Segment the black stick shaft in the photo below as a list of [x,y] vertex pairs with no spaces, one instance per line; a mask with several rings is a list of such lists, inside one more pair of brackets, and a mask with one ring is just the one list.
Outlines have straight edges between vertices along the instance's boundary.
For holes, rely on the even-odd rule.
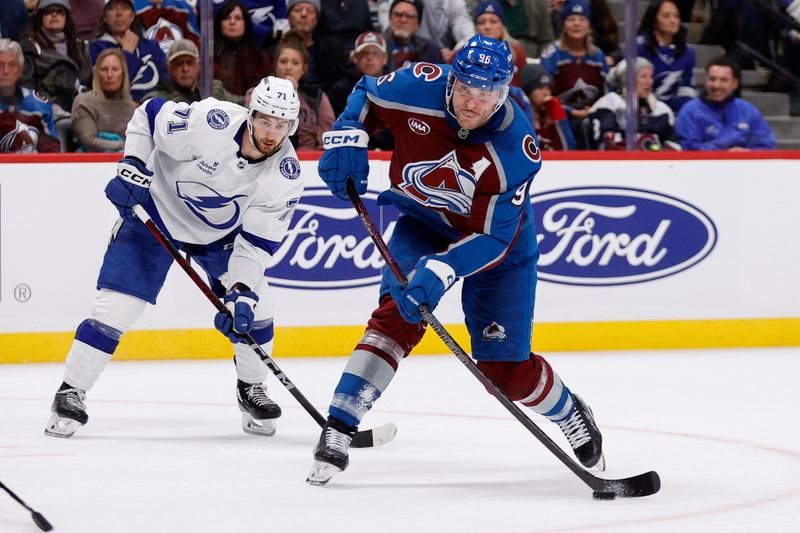
[[[133,209],[137,215],[161,244],[186,273],[218,311],[229,314],[229,311],[207,284],[183,256],[178,249],[153,221],[141,206],[137,206]],[[252,337],[248,332],[242,335],[250,348],[254,350],[278,379],[289,391],[293,396],[321,427],[325,426],[326,420],[298,389],[272,358]]]
[[[452,352],[464,365],[494,396],[499,402],[563,463],[590,487],[597,491],[605,481],[594,476],[579,466],[513,402],[488,378],[479,369],[476,364],[429,310],[424,305],[419,308],[423,317]],[[381,235],[372,220],[356,190],[353,181],[349,179],[347,183],[346,191],[368,233],[381,254],[390,270],[399,282],[406,284],[407,278],[393,257]]]

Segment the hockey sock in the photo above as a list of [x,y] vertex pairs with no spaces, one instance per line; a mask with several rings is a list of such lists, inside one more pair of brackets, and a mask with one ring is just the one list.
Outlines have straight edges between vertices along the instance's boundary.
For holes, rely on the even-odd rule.
[[[268,374],[268,369],[266,365],[260,358],[257,353],[246,344],[239,342],[234,345],[235,362],[238,380],[248,383],[264,383]],[[273,350],[274,336],[273,321],[271,319],[263,321],[256,321],[250,333],[254,340],[263,348],[265,352],[271,355]]]
[[93,319],[87,319],[78,326],[73,343],[67,356],[64,377],[64,382],[82,390],[89,390],[94,384],[118,345],[122,332],[114,328]]
[[565,420],[572,414],[574,407],[571,393],[559,376],[551,367],[543,357],[533,353],[531,359],[538,371],[538,379],[532,383],[532,391],[520,400],[523,405],[554,422],[559,422]]

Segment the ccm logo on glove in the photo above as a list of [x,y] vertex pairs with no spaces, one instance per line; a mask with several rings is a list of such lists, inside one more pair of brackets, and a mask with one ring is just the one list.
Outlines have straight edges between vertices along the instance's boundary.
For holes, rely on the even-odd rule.
[[151,177],[139,173],[136,168],[132,165],[121,163],[118,166],[118,175],[126,181],[144,187],[149,187],[152,183]]
[[325,149],[345,147],[367,148],[369,138],[366,132],[362,130],[336,130],[323,133],[323,146]]

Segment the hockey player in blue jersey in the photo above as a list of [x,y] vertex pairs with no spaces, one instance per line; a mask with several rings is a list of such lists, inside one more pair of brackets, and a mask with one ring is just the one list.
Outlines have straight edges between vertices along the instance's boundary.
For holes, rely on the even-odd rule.
[[389,170],[391,187],[379,195],[379,204],[392,204],[402,212],[389,242],[390,251],[410,280],[405,288],[397,282],[388,269],[384,269],[378,306],[347,363],[329,406],[329,417],[314,451],[314,461],[306,481],[320,486],[349,465],[349,444],[362,418],[385,391],[402,361],[421,339],[426,327],[417,306],[426,305],[431,311],[458,278],[463,278],[462,301],[473,355],[480,369],[511,398],[558,424],[582,465],[604,469],[601,435],[586,404],[570,391],[543,357],[530,353],[538,252],[529,188],[542,162],[532,123],[507,96],[514,69],[508,44],[478,35],[470,39],[450,65],[416,63],[377,79],[366,75],[356,86],[332,131],[324,134],[325,151],[319,163],[319,172],[335,196],[347,200],[345,185],[351,176],[360,194],[367,190],[368,161],[366,149],[369,133],[390,126],[397,142]]
[[232,316],[217,312],[213,324],[233,342],[237,378],[237,398],[245,433],[272,435],[281,409],[268,397],[263,383],[269,369],[239,335],[247,332],[270,354],[273,346],[273,316],[269,285],[264,275],[269,261],[284,238],[303,189],[299,163],[289,138],[298,128],[299,101],[291,82],[268,76],[253,91],[249,110],[234,104],[210,98],[190,104],[151,99],[137,109],[127,128],[124,156],[117,165],[117,174],[108,184],[104,192],[120,213],[100,270],[95,300],[89,317],[79,325],[66,360],[63,382],[55,396],[45,434],[67,438],[88,421],[84,397],[113,355],[122,335],[131,328],[149,303],[154,305],[173,260],[142,222],[132,216],[132,206],[141,204],[156,224],[207,273],[215,293],[222,297]]

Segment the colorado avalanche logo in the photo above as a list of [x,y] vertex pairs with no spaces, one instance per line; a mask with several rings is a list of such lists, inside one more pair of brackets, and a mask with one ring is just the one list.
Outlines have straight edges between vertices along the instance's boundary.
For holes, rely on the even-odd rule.
[[281,161],[279,166],[281,172],[283,176],[290,180],[296,180],[300,175],[300,168],[299,161],[292,157],[286,157]]
[[505,332],[505,328],[501,325],[493,322],[483,330],[483,341],[497,340],[501,342],[507,340],[507,335]]
[[238,195],[231,197],[225,197],[204,184],[190,181],[177,181],[176,186],[176,195],[182,199],[191,212],[210,227],[221,230],[233,228],[238,223],[241,211],[237,198],[246,197],[246,195]]
[[170,45],[174,42],[184,38],[184,34],[181,28],[177,25],[166,19],[159,17],[155,24],[146,29],[144,33],[145,38],[157,42],[164,53],[168,55]]
[[434,81],[440,77],[443,72],[442,68],[435,64],[422,62],[414,64],[413,73],[416,78],[421,78],[428,82]]
[[215,108],[209,111],[207,115],[207,121],[210,126],[215,129],[220,130],[224,129],[230,124],[229,118],[226,112],[220,109]]
[[537,144],[534,138],[530,135],[527,135],[523,138],[522,143],[523,152],[532,162],[537,163],[541,161],[541,153]]
[[452,151],[439,160],[433,161],[425,161],[406,165],[402,170],[403,183],[399,186],[408,196],[424,206],[447,210],[462,216],[469,216],[473,196],[477,180],[475,176],[462,168],[457,160],[455,151]]

